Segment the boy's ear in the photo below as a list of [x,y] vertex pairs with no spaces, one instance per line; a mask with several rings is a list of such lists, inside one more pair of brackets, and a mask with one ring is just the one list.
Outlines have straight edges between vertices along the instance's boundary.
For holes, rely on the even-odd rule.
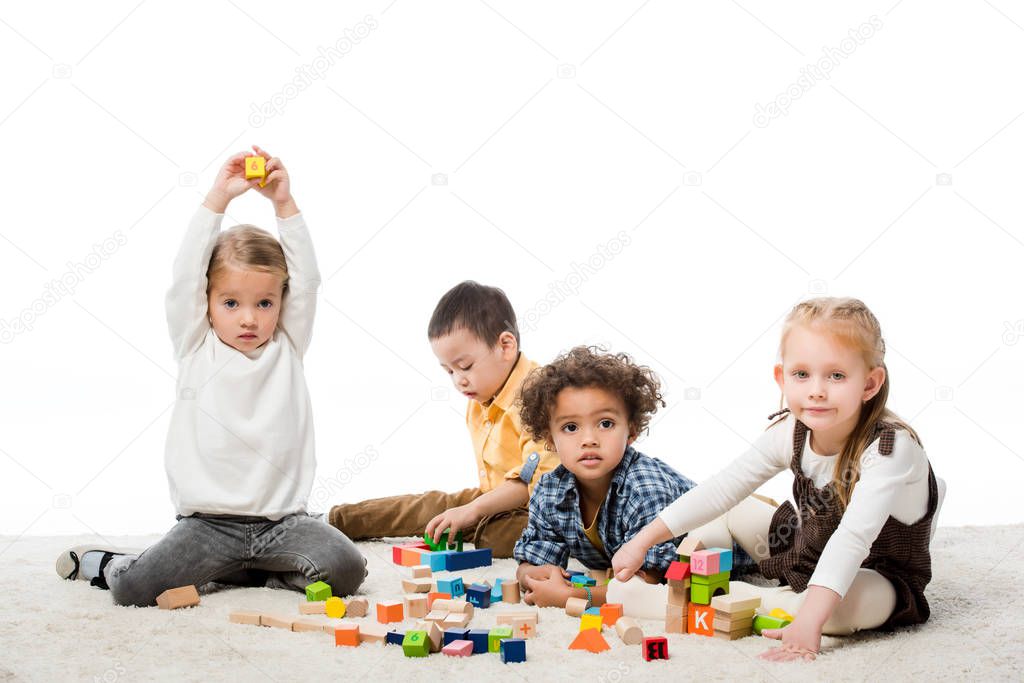
[[784,379],[783,368],[782,364],[776,364],[774,367],[774,378],[781,391],[783,389]]
[[514,360],[519,353],[518,343],[514,335],[508,331],[504,331],[499,336],[497,344],[501,349],[502,356],[504,360]]

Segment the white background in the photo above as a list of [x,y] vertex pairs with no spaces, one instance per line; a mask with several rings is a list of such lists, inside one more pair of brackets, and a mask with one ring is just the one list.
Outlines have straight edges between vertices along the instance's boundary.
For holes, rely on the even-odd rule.
[[[176,370],[166,332],[162,299],[179,239],[222,159],[254,142],[284,159],[314,238],[325,282],[307,372],[315,413],[319,467],[313,507],[378,495],[476,485],[462,397],[451,391],[426,342],[425,327],[438,296],[463,278],[502,286],[517,307],[527,355],[542,362],[577,343],[598,343],[632,354],[661,373],[668,402],[639,446],[700,482],[757,437],[779,400],[771,375],[782,317],[794,302],[820,292],[861,297],[880,318],[889,348],[892,407],[920,431],[936,472],[950,483],[942,525],[1021,522],[1024,440],[1020,426],[1024,354],[1022,185],[1024,10],[1004,0],[968,3],[905,1],[826,7],[818,3],[547,3],[386,1],[333,6],[295,3],[28,3],[0,8],[0,184],[3,199],[0,331],[0,533],[11,534],[159,532],[174,523],[162,463]],[[287,84],[324,49],[357,30],[365,34],[307,88],[282,99]],[[271,207],[255,194],[232,204],[225,225],[250,221],[273,228]],[[786,115],[754,122],[757,110],[792,88]],[[828,53],[834,56],[829,79],[798,79]],[[550,311],[537,308],[544,296],[568,280],[574,286]],[[45,302],[48,282],[70,278],[75,290]],[[763,489],[779,499],[787,496],[792,479],[783,473]],[[283,107],[262,121],[251,112],[273,98]],[[99,259],[88,256],[107,238],[124,242]],[[865,24],[870,38],[850,39]]]

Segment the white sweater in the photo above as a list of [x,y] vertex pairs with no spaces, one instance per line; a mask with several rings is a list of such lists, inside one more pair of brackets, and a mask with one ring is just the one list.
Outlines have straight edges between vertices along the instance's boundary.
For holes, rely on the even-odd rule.
[[265,345],[244,354],[219,340],[209,323],[206,272],[223,217],[201,206],[190,224],[173,267],[173,282],[166,298],[168,326],[178,364],[177,397],[166,443],[165,462],[172,500],[180,516],[200,513],[263,516],[274,520],[305,510],[315,472],[314,433],[310,401],[304,375],[302,359],[310,341],[320,278],[312,243],[301,214],[276,221],[289,271],[289,288],[284,298],[277,328]]
[[[887,457],[877,453],[877,439],[861,457],[861,474],[839,526],[826,545],[808,584],[826,587],[844,596],[889,516],[908,524],[918,521],[927,513],[929,490],[929,466],[926,453],[906,431],[897,429],[893,453]],[[788,469],[792,460],[795,419],[790,415],[782,422],[764,432],[748,450],[710,480],[692,489],[663,510],[659,516],[675,537],[709,522],[730,509],[779,472]],[[802,471],[820,489],[832,480],[836,455],[824,456],[811,451],[809,429],[801,460]]]

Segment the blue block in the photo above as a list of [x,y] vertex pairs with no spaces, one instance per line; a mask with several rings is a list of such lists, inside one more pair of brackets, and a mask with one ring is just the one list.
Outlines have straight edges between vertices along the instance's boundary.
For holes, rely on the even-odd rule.
[[405,635],[404,631],[391,630],[387,632],[386,637],[386,645],[393,645],[391,644],[402,646]]
[[446,569],[449,571],[459,571],[484,566],[490,566],[492,563],[492,552],[490,548],[470,550],[459,552],[447,551],[446,560]]
[[500,642],[500,656],[503,663],[526,662],[526,644],[524,639],[505,639]]
[[468,631],[468,640],[473,641],[473,654],[488,653],[488,643],[489,631],[487,630],[474,629]]
[[720,549],[719,558],[719,572],[731,571],[733,567],[733,554],[731,549]]
[[491,602],[494,603],[501,602],[502,598],[501,584],[503,580],[499,577],[491,591]]
[[585,610],[584,614],[592,615],[601,616],[601,613],[599,608],[595,607],[592,607],[586,610]]
[[596,586],[596,580],[591,577],[586,576],[581,574],[577,574],[570,577],[570,583],[576,586]]
[[465,595],[465,586],[462,577],[453,577],[449,579],[437,579],[438,592],[447,593],[451,595],[453,599]]
[[469,640],[469,629],[448,629],[443,632],[443,645],[445,646],[456,640]]
[[481,609],[487,609],[490,605],[491,590],[488,586],[477,584],[471,584],[466,591],[466,600],[475,607]]

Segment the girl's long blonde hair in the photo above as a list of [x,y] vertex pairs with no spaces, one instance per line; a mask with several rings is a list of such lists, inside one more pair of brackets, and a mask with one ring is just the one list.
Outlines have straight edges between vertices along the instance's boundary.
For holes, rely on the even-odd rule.
[[286,259],[280,242],[271,234],[265,230],[254,225],[242,224],[220,232],[211,255],[207,273],[208,293],[210,288],[210,284],[219,272],[230,266],[242,269],[275,274],[282,278],[282,292],[287,291],[289,276]]
[[921,443],[916,431],[886,407],[891,382],[884,362],[885,346],[878,320],[862,301],[852,298],[821,297],[801,302],[794,307],[785,319],[780,345],[780,359],[783,353],[788,335],[796,327],[801,326],[824,332],[834,337],[841,343],[860,352],[869,369],[881,367],[885,370],[885,378],[879,391],[862,405],[857,424],[844,444],[836,461],[832,483],[842,508],[846,508],[859,477],[861,456],[873,440],[876,424],[886,422],[897,428],[906,430],[915,441]]

